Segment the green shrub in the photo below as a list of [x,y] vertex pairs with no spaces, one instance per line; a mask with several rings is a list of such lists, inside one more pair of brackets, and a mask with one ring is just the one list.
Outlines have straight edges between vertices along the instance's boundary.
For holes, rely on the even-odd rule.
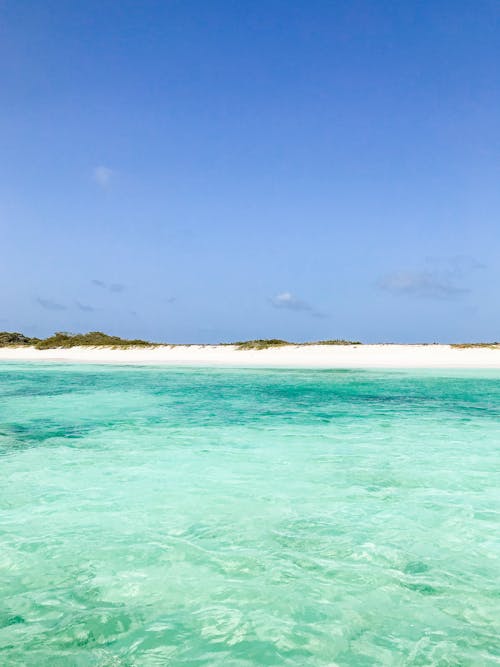
[[259,339],[233,343],[238,350],[248,350],[252,349],[259,350],[290,345],[302,346],[317,345],[360,345],[360,341],[352,341],[341,339],[337,339],[323,340],[315,342],[298,343],[294,343],[279,339]]
[[289,345],[292,343],[279,339],[258,339],[254,340],[233,343],[237,349],[242,350],[247,350],[254,349],[259,350]]
[[453,348],[463,349],[468,348],[489,348],[496,349],[500,348],[500,342],[492,342],[488,343],[486,342],[484,343],[459,343],[451,344],[452,349]]
[[342,339],[330,339],[326,340],[322,340],[307,344],[311,345],[359,345],[363,344],[359,341],[353,341]]
[[13,346],[28,346],[32,345],[36,342],[38,342],[38,339],[30,338],[18,332],[8,332],[4,331],[0,333],[0,347]]
[[129,340],[121,338],[117,336],[112,336],[99,332],[89,332],[85,334],[73,334],[65,332],[57,332],[53,335],[36,343],[36,349],[67,348],[83,346],[99,347],[97,346],[116,347],[141,347],[153,345],[152,343],[138,339]]

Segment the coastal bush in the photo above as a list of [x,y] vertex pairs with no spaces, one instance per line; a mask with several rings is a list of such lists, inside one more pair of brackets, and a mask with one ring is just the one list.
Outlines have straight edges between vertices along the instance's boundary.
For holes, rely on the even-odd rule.
[[334,339],[322,340],[313,342],[295,343],[279,339],[257,339],[247,341],[232,343],[240,350],[247,350],[254,349],[258,350],[289,345],[301,346],[320,345],[359,345],[363,343],[357,341],[352,341],[341,339]]
[[471,348],[494,348],[492,349],[500,348],[500,342],[491,342],[489,343],[459,343],[451,344],[451,347],[460,349]]
[[39,338],[30,338],[22,334],[17,331],[0,331],[0,347],[26,347],[30,345],[33,345],[39,341]]
[[10,332],[2,331],[0,334],[0,347],[15,346],[28,346],[32,345],[40,340],[35,338],[30,338],[21,333],[17,332]]
[[359,341],[353,341],[342,339],[330,339],[326,340],[322,340],[307,344],[311,345],[359,345],[363,344]]
[[242,350],[256,349],[259,350],[276,347],[289,345],[292,344],[287,341],[279,339],[257,339],[253,340],[233,343],[237,349]]
[[151,346],[153,343],[139,339],[130,340],[121,338],[117,336],[111,336],[98,331],[96,332],[89,332],[85,334],[73,334],[65,332],[56,332],[54,335],[39,341],[35,345],[37,349],[66,348],[85,346],[98,347],[98,346],[113,347],[138,347]]

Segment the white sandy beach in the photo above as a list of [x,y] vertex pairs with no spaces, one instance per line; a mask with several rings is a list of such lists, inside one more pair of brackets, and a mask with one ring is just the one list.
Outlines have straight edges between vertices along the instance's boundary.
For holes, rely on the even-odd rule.
[[205,366],[309,368],[500,368],[500,349],[482,348],[454,348],[448,345],[416,345],[375,344],[365,345],[330,346],[326,345],[292,345],[262,350],[240,350],[230,345],[187,345],[121,349],[84,347],[78,348],[39,350],[30,347],[0,348],[0,360],[21,361],[45,361],[135,364],[159,364]]

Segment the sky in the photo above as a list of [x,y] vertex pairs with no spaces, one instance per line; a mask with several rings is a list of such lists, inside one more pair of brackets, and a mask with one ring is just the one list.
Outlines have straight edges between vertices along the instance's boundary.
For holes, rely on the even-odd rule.
[[273,337],[295,341],[345,338],[371,342],[500,341],[500,6],[496,0],[387,1],[383,0],[209,0],[0,1],[0,329],[45,337],[55,331],[99,331],[163,342],[209,343]]

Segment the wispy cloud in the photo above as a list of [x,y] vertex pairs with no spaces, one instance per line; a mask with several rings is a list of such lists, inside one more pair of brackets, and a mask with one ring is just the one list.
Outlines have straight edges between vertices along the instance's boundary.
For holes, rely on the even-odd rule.
[[445,259],[439,258],[427,258],[423,268],[419,269],[403,270],[394,271],[383,276],[376,282],[379,288],[392,294],[420,298],[446,300],[458,298],[469,292],[470,288],[464,283],[471,273],[485,267],[479,262],[471,257],[463,255]]
[[463,295],[469,291],[467,288],[460,287],[454,284],[446,277],[431,271],[397,271],[384,276],[379,280],[378,285],[381,289],[395,294],[434,299],[448,299]]
[[282,308],[297,311],[311,311],[312,309],[311,305],[304,301],[299,299],[289,292],[284,292],[278,294],[271,299],[271,304],[276,308]]
[[76,302],[75,300],[76,307],[80,310],[84,312],[95,312],[96,308],[92,306],[85,304],[82,303],[77,300]]
[[480,269],[484,269],[485,265],[474,257],[467,255],[458,255],[447,258],[437,257],[426,257],[426,263],[434,268],[446,271],[457,278],[465,277],[469,275],[473,272]]
[[108,167],[100,165],[93,168],[92,175],[93,179],[97,185],[103,189],[109,188],[114,173],[113,170]]
[[282,292],[270,299],[271,304],[274,308],[281,309],[285,309],[298,312],[306,312],[315,317],[324,317],[325,315],[315,309],[312,305],[305,301],[298,298],[290,292]]
[[118,293],[123,292],[126,288],[125,284],[117,283],[113,283],[109,284],[101,280],[97,279],[94,279],[90,282],[95,286],[107,290],[113,293]]
[[36,302],[43,308],[47,310],[56,311],[62,311],[67,310],[67,306],[59,303],[51,299],[47,299],[39,297],[37,297]]

